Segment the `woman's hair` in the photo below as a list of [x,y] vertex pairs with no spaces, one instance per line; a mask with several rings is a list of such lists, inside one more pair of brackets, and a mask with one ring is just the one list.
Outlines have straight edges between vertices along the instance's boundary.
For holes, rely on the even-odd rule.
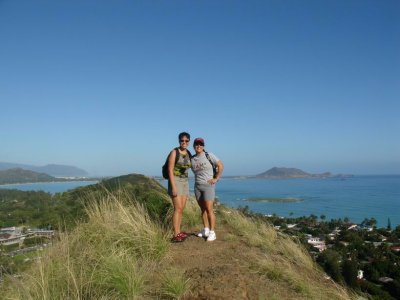
[[182,137],[187,137],[190,141],[190,134],[186,132],[181,132],[178,137],[179,141]]

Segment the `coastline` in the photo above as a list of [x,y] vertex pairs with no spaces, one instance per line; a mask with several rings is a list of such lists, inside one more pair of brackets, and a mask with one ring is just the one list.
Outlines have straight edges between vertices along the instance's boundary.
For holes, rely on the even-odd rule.
[[72,180],[54,181],[50,181],[36,182],[32,182],[14,183],[4,183],[0,184],[0,188],[3,186],[23,185],[27,185],[42,184],[55,184],[60,183],[79,182],[96,182],[100,181],[98,179],[92,180],[86,179],[88,180]]
[[[400,195],[400,176],[393,175],[357,176],[340,181],[336,178],[325,179],[269,180],[263,179],[239,180],[232,178],[223,177],[216,187],[216,194],[221,203],[233,208],[248,206],[251,211],[267,215],[274,214],[284,217],[295,217],[308,216],[312,214],[319,216],[324,215],[327,220],[347,218],[356,223],[362,222],[364,218],[374,217],[378,222],[378,226],[385,226],[389,219],[394,227],[400,224],[400,217],[396,212],[400,210],[400,204],[398,200]],[[82,180],[39,182],[16,184],[18,183],[0,185],[0,189],[40,190],[52,193],[56,193],[99,182],[104,178],[92,180],[88,179]],[[299,199],[303,201],[245,201],[250,198],[269,199],[280,199],[291,198]],[[191,195],[193,192],[193,178],[189,178]],[[159,181],[163,187],[167,188],[167,181],[163,179]]]

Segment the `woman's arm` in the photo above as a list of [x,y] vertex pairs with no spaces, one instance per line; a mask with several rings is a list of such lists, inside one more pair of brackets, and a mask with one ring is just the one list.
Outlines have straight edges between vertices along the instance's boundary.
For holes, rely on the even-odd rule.
[[215,177],[215,178],[210,179],[208,182],[209,184],[213,184],[217,183],[221,176],[223,172],[224,168],[224,166],[221,160],[220,159],[217,163],[217,167],[218,171]]
[[220,159],[217,163],[217,169],[218,171],[215,178],[218,182],[219,179],[222,175],[224,168],[224,166],[221,160]]

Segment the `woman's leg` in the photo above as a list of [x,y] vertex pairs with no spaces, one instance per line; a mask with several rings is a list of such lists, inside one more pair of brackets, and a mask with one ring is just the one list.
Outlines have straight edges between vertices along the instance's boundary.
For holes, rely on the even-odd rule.
[[174,236],[178,235],[181,231],[181,226],[183,210],[185,207],[187,200],[187,196],[185,195],[179,195],[179,196],[172,198],[173,206],[174,204],[174,208],[173,219],[172,217],[174,232]]
[[201,217],[203,222],[204,228],[210,228],[209,218],[208,217],[205,202],[204,200],[197,200],[199,207],[200,205],[201,213]]
[[205,208],[205,213],[207,217],[207,221],[210,226],[210,230],[213,231],[215,230],[216,220],[216,219],[213,208],[214,201],[210,200],[205,200],[207,201],[203,201]]

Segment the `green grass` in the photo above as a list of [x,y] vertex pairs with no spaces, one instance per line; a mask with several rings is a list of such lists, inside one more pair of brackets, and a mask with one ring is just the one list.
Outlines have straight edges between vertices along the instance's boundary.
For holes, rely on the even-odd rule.
[[311,258],[299,241],[276,231],[273,226],[264,222],[246,217],[238,211],[225,208],[222,208],[218,214],[221,221],[231,227],[243,241],[252,247],[257,247],[262,250],[260,254],[249,263],[249,267],[254,271],[262,275],[275,282],[277,286],[283,287],[301,299],[349,299],[352,297],[344,288],[324,279],[324,274]]
[[166,267],[164,262],[168,257],[169,245],[169,231],[160,223],[153,220],[144,206],[136,201],[128,201],[129,194],[120,193],[116,195],[108,193],[101,199],[85,199],[85,203],[91,203],[86,206],[87,222],[78,224],[72,231],[61,233],[58,239],[51,248],[43,252],[43,257],[29,272],[25,273],[21,281],[10,277],[5,285],[4,299],[134,299],[148,298],[155,294],[178,298],[185,293],[188,286],[187,281],[183,276],[170,277],[170,281],[154,282],[153,278],[165,274],[170,274],[170,270]]
[[182,227],[185,228],[191,228],[200,224],[202,224],[200,208],[199,207],[196,200],[195,201],[194,197],[190,197],[187,202],[185,208],[183,212],[182,221]]
[[174,269],[172,269],[163,275],[162,282],[163,282],[162,289],[162,297],[173,299],[179,299],[188,294],[190,290],[190,280],[186,279],[182,271]]

